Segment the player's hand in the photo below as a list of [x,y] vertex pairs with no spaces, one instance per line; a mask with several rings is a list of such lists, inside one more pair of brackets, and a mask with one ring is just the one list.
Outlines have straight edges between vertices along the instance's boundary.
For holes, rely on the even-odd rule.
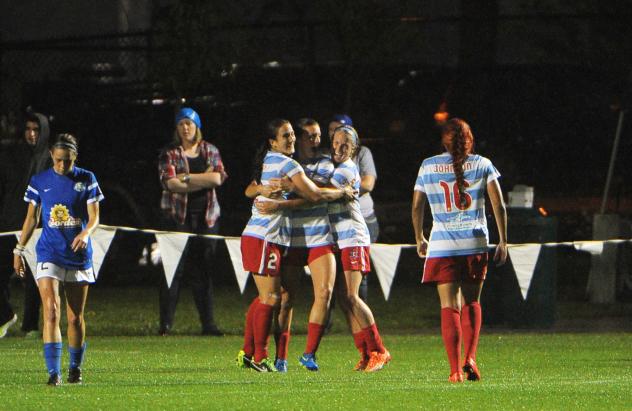
[[263,196],[269,198],[280,198],[282,195],[282,189],[279,183],[277,182],[272,182],[271,180],[271,183],[267,185],[261,185],[259,189],[259,193]]
[[351,201],[355,199],[358,194],[358,190],[355,189],[351,183],[350,185],[344,186],[342,189],[344,192],[343,198],[348,201]]
[[15,272],[20,278],[24,278],[25,272],[25,262],[23,257],[19,255],[14,255],[13,266]]
[[293,183],[289,177],[284,177],[282,178],[274,178],[269,181],[273,182],[279,185],[282,190],[286,192],[290,192],[294,191],[295,187],[294,183]]
[[75,252],[83,251],[87,249],[88,243],[88,237],[87,233],[82,232],[76,236],[73,241],[71,245],[71,249]]
[[499,243],[496,247],[496,249],[495,254],[493,259],[496,264],[496,266],[502,266],[506,261],[508,251],[507,250],[507,243],[505,242],[499,242]]
[[258,211],[263,214],[271,214],[275,212],[280,209],[280,205],[278,202],[268,201],[261,201],[255,200],[254,204]]
[[425,258],[427,253],[428,246],[428,242],[425,238],[420,241],[417,241],[417,252],[420,258]]

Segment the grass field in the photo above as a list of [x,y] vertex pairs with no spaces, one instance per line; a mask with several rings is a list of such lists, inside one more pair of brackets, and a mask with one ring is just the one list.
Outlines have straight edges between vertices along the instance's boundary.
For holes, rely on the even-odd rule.
[[[307,304],[300,304],[296,316],[295,335],[290,342],[290,371],[286,374],[260,374],[234,366],[234,358],[241,345],[241,324],[249,295],[235,299],[235,292],[218,292],[218,319],[229,335],[220,338],[185,335],[199,332],[191,295],[183,291],[176,321],[176,336],[154,337],[157,326],[155,289],[98,289],[92,291],[87,312],[89,349],[84,367],[84,385],[47,388],[40,341],[25,339],[13,328],[7,338],[0,340],[0,355],[3,365],[0,375],[1,409],[276,409],[466,409],[632,409],[632,334],[624,332],[598,333],[515,332],[484,329],[479,351],[479,363],[483,377],[482,382],[453,385],[446,382],[449,371],[439,334],[434,295],[429,291],[401,292],[399,309],[375,299],[374,310],[382,326],[385,341],[395,359],[384,370],[370,374],[350,371],[358,358],[352,340],[338,317],[333,335],[325,336],[319,352],[320,372],[312,373],[298,367],[297,358],[305,345],[304,324]],[[19,289],[13,299],[20,303]],[[65,351],[63,365],[67,368],[67,355]]]

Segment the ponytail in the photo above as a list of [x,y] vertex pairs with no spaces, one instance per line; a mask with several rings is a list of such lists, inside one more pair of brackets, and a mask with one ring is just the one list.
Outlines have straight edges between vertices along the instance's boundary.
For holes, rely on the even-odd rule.
[[466,122],[458,118],[453,118],[446,123],[443,129],[442,134],[443,144],[452,157],[454,174],[455,174],[456,180],[461,206],[464,206],[466,202],[465,189],[464,164],[469,154],[473,152],[474,139],[469,126]]

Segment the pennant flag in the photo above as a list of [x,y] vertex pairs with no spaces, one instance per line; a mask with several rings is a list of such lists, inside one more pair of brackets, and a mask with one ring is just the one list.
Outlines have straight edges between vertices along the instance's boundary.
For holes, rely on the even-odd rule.
[[231,260],[239,287],[242,294],[243,294],[246,286],[249,275],[249,273],[243,269],[242,258],[240,244],[241,238],[232,238],[226,237],[225,241]]
[[[24,258],[32,273],[35,274],[36,271],[37,259],[35,247],[41,235],[42,229],[34,229],[32,236],[27,244],[24,253]],[[21,232],[17,232],[15,235],[19,242]]]
[[604,243],[603,241],[587,241],[585,242],[577,242],[573,244],[575,249],[579,251],[586,251],[593,255],[601,255],[603,251]]
[[93,270],[96,278],[97,278],[104,259],[111,244],[113,238],[117,229],[97,227],[95,231],[92,233],[91,240],[93,252],[92,258],[93,260]]
[[530,285],[538,258],[542,245],[540,244],[523,244],[525,245],[509,246],[508,251],[520,288],[524,300],[526,300]]
[[170,287],[177,268],[186,245],[190,234],[186,233],[165,233],[167,232],[159,233],[155,233],[155,234],[161,253],[164,271],[168,287]]
[[370,255],[386,301],[388,300],[396,269],[401,251],[401,245],[372,244],[370,250]]

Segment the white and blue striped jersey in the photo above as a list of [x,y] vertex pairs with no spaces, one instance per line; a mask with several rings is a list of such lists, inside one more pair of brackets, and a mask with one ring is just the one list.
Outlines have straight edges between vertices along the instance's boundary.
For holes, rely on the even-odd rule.
[[463,203],[460,198],[452,163],[452,157],[448,152],[425,159],[420,167],[414,190],[424,192],[429,202],[433,218],[433,224],[429,240],[428,257],[440,257],[475,254],[485,252],[488,246],[488,232],[485,211],[485,195],[487,184],[501,176],[490,160],[479,155],[469,155],[463,165],[465,184],[465,198]]
[[[312,204],[297,208],[291,211],[291,222],[292,228],[291,247],[305,247],[310,248],[333,244],[328,214],[328,206],[326,202],[321,204]],[[324,186],[329,184],[329,180],[334,171],[334,165],[329,157],[322,155],[302,163],[306,176],[320,186]]]
[[[343,199],[328,203],[328,209],[329,217],[333,233],[334,240],[340,249],[358,246],[370,246],[370,238],[368,228],[360,209],[359,194],[351,201],[347,201]],[[333,174],[330,179],[330,183],[338,189],[353,183],[353,187],[359,192],[361,179],[357,166],[350,158],[336,167]]]
[[[273,214],[264,214],[260,213],[253,203],[252,210],[252,214],[242,234],[243,235],[262,239],[268,242],[284,246],[290,246],[291,228],[290,215],[289,211],[278,211]],[[294,160],[280,153],[272,151],[268,151],[264,159],[262,169],[261,179],[260,183],[263,185],[269,185],[270,179],[275,178],[292,177],[297,174],[304,172],[300,164]],[[254,201],[276,201],[259,195]]]
[[74,252],[71,247],[74,238],[84,230],[89,219],[87,205],[96,202],[101,201],[104,197],[93,173],[87,170],[75,166],[67,175],[60,175],[51,168],[33,176],[30,181],[24,196],[24,200],[36,206],[41,206],[42,232],[36,246],[37,262],[49,262],[64,268],[74,270],[84,270],[92,267],[92,247],[89,239],[86,250]]

